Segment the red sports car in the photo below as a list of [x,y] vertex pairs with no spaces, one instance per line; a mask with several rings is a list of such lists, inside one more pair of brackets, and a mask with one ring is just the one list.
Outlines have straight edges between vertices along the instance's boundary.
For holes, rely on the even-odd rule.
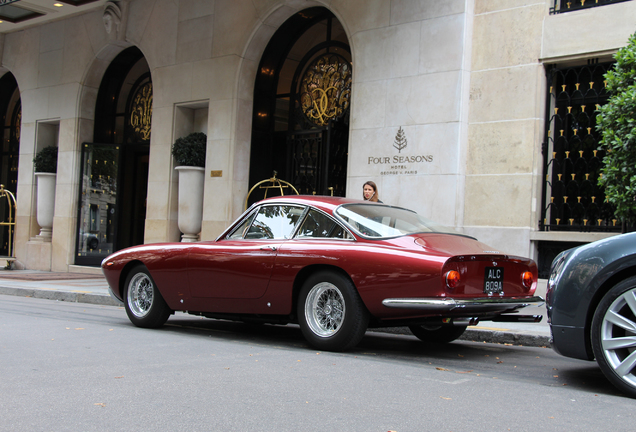
[[521,316],[515,313],[523,307],[542,304],[543,298],[534,295],[537,281],[537,267],[533,260],[503,254],[470,237],[434,223],[405,208],[344,198],[316,196],[287,196],[267,199],[253,205],[214,242],[150,244],[132,247],[112,254],[103,261],[102,268],[113,295],[124,303],[128,317],[137,327],[161,327],[175,310],[211,318],[282,324],[298,323],[307,341],[315,348],[338,351],[353,347],[360,341],[368,327],[409,326],[414,335],[425,341],[448,342],[460,337],[467,326],[485,320],[505,321],[540,320],[540,316]]

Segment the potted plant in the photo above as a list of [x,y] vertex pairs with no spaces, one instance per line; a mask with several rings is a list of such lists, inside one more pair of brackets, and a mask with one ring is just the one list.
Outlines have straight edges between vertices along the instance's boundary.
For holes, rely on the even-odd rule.
[[38,238],[47,241],[51,241],[54,212],[58,148],[55,146],[49,146],[42,149],[38,152],[33,160],[37,186],[37,211],[36,215],[38,224],[41,229]]
[[207,143],[206,133],[196,132],[177,139],[172,147],[172,154],[176,161],[176,169],[179,174],[178,205],[178,225],[182,234],[182,242],[192,242],[197,241],[202,226],[203,204],[204,171]]

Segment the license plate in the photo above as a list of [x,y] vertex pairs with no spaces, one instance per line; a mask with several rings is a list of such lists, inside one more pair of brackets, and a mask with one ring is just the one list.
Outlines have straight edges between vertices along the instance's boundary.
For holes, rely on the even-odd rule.
[[503,291],[504,269],[501,267],[485,267],[484,289],[484,293],[491,295],[496,294],[503,295]]

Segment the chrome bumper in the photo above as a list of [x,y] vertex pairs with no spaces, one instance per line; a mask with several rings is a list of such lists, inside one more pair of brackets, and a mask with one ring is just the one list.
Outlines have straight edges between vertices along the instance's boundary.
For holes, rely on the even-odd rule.
[[389,298],[382,301],[383,305],[390,308],[396,308],[424,310],[437,313],[452,312],[499,312],[519,309],[530,306],[542,306],[546,300],[539,296],[532,297],[492,297],[461,299],[445,298]]

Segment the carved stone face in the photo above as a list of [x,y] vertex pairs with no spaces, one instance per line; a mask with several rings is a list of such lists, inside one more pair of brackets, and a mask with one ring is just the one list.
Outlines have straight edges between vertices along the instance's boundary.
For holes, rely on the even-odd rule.
[[112,24],[113,18],[111,14],[107,12],[103,14],[103,21],[105,28],[107,34],[111,34],[112,28]]
[[122,12],[117,5],[111,2],[108,2],[104,10],[102,17],[106,33],[109,35],[109,39],[114,40],[118,39],[120,36],[120,32],[121,20]]

